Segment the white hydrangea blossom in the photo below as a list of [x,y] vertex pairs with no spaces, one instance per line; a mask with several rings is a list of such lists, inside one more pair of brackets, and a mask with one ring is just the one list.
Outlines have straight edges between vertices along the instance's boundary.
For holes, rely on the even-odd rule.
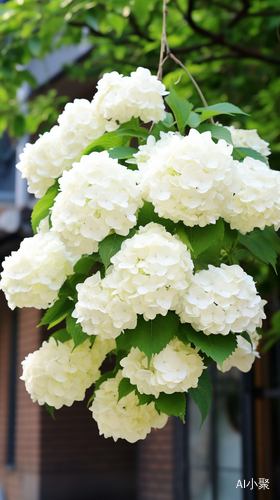
[[105,133],[106,120],[98,114],[92,103],[85,99],[75,99],[73,103],[67,103],[63,112],[58,118],[59,127],[61,132],[61,136],[63,143],[62,151],[66,158],[72,159],[72,163],[81,153],[85,148],[95,140],[100,137]]
[[244,234],[251,231],[256,227],[262,229],[266,226],[274,225],[276,231],[280,226],[280,172],[272,170],[262,162],[246,156],[243,162],[237,165],[234,181],[234,194],[231,201],[228,206],[224,209],[223,214],[224,219],[229,222],[232,229],[237,229]]
[[193,264],[187,247],[181,242],[177,236],[171,236],[161,224],[151,223],[141,228],[137,234],[123,242],[120,251],[111,258],[113,268],[107,278],[108,285],[115,290],[115,294],[122,300],[131,306],[136,314],[143,314],[145,319],[154,319],[157,314],[166,315],[168,311],[176,308],[179,297],[187,288],[193,269]]
[[101,339],[106,339],[115,338],[121,334],[126,329],[135,329],[137,322],[137,316],[132,307],[116,295],[112,295],[112,290],[108,285],[106,278],[102,280],[99,272],[94,275],[86,279],[85,282],[77,285],[78,299],[75,309],[72,315],[81,324],[83,331],[89,335],[100,335]]
[[179,132],[175,132],[161,133],[161,139],[157,142],[154,136],[148,136],[146,145],[140,145],[137,152],[132,159],[126,160],[126,163],[137,164],[139,171],[135,171],[138,175],[139,183],[144,176],[151,168],[151,164],[150,160],[158,155],[163,147],[167,147],[173,139],[174,135],[180,138],[182,137]]
[[167,415],[163,413],[159,414],[155,409],[154,403],[136,406],[139,401],[134,391],[129,394],[118,401],[118,386],[123,377],[120,369],[115,378],[108,379],[100,385],[100,388],[96,391],[96,395],[90,408],[93,417],[96,421],[98,426],[100,435],[104,435],[105,438],[111,437],[116,441],[120,438],[132,443],[145,438],[152,428],[156,428],[160,429],[166,425],[168,419]]
[[168,94],[163,83],[158,80],[156,76],[152,75],[148,69],[139,67],[135,72],[132,72],[130,77],[124,77],[116,72],[106,73],[98,83],[97,88],[97,92],[94,97],[93,103],[99,114],[108,120],[112,120],[108,124],[110,130],[114,129],[117,123],[123,123],[128,121],[133,117],[139,117],[145,123],[152,121],[157,122],[165,118],[165,113],[163,97]]
[[228,266],[222,263],[220,268],[209,265],[209,269],[197,272],[193,277],[192,282],[185,295],[181,297],[180,305],[176,312],[180,315],[181,321],[190,323],[196,331],[202,330],[206,335],[215,334],[227,335],[231,331],[235,333],[240,333],[244,331],[251,333],[262,324],[262,320],[266,317],[264,313],[263,308],[266,303],[258,294],[252,277],[246,274],[242,268],[238,265],[234,265]]
[[103,117],[98,115],[93,105],[85,99],[77,99],[72,103],[67,103],[65,109],[58,119],[59,126],[54,126],[50,131],[45,133],[33,144],[26,144],[24,151],[20,156],[20,161],[16,167],[22,172],[22,176],[27,179],[29,185],[28,190],[30,193],[34,193],[37,198],[42,197],[50,186],[54,183],[55,179],[60,176],[63,171],[71,168],[73,162],[89,144],[104,134],[105,130],[106,121]]
[[162,217],[168,218],[176,222],[182,220],[186,226],[198,225],[202,227],[210,223],[214,224],[228,203],[232,195],[231,190],[232,176],[236,162],[231,157],[233,147],[220,139],[216,145],[212,139],[209,131],[200,134],[196,129],[191,129],[189,135],[184,137],[177,133],[161,134],[161,138],[147,162],[138,164],[139,169],[143,176],[140,185],[143,191],[143,196],[154,205],[156,212]]
[[60,175],[63,170],[71,168],[73,159],[65,157],[63,150],[63,146],[64,144],[61,137],[61,131],[58,126],[54,126],[49,132],[45,132],[34,144],[27,143],[22,153],[19,155],[20,161],[16,166],[22,173],[22,177],[27,179],[29,185],[28,188],[28,192],[32,193],[38,198],[42,197],[46,192],[50,186],[54,184],[56,178]]
[[71,171],[65,171],[59,181],[61,191],[56,198],[51,217],[54,230],[58,233],[63,242],[75,253],[82,254],[90,254],[98,250],[98,243],[102,240],[113,230],[118,234],[126,236],[137,221],[135,214],[143,204],[140,194],[140,190],[136,184],[134,173],[118,163],[116,159],[111,159],[107,151],[99,153],[95,152],[82,157],[79,163],[74,163]]
[[190,344],[186,346],[175,337],[167,345],[159,354],[154,354],[152,358],[148,369],[148,360],[145,354],[137,348],[132,348],[128,356],[122,359],[120,363],[123,368],[122,372],[123,376],[130,379],[131,384],[136,385],[138,390],[142,394],[152,394],[157,398],[161,392],[168,394],[176,392],[187,392],[189,388],[196,388],[198,384],[198,380],[202,373],[204,368],[203,362],[198,353],[198,348],[193,349]]
[[67,252],[64,245],[60,240],[56,233],[48,230],[48,220],[44,219],[40,224],[38,233],[32,237],[26,238],[22,241],[18,250],[11,253],[11,256],[7,257],[3,263],[3,271],[1,275],[0,289],[4,291],[9,306],[12,310],[16,307],[34,307],[38,309],[45,309],[51,306],[58,296],[59,290],[69,274],[73,274],[73,267],[78,257],[74,257],[71,253]]
[[[250,336],[253,346],[245,339],[241,336],[237,335],[237,347],[233,353],[223,363],[222,367],[222,371],[225,372],[229,371],[232,367],[236,367],[241,371],[245,373],[249,372],[256,358],[256,357],[260,358],[257,348],[261,337],[256,331],[250,334]],[[217,365],[217,368],[221,371],[220,365]]]
[[103,342],[97,338],[92,348],[89,339],[74,349],[74,342],[72,339],[64,343],[57,341],[51,337],[48,342],[45,341],[39,350],[29,354],[22,363],[23,371],[21,378],[25,383],[26,389],[31,396],[33,402],[38,401],[39,405],[47,404],[59,410],[63,405],[70,406],[76,401],[80,401],[84,399],[86,389],[90,387],[100,376],[100,367],[108,352],[115,347],[114,342],[110,341]]
[[265,157],[271,154],[269,147],[269,143],[260,138],[256,129],[246,130],[242,129],[238,129],[233,126],[225,127],[230,131],[233,143],[235,147],[240,147],[249,148],[253,149],[258,152]]

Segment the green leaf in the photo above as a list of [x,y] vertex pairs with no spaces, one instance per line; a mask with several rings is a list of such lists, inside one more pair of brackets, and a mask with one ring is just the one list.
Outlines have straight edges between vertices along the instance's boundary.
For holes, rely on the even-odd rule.
[[149,365],[153,354],[157,354],[162,351],[175,335],[178,328],[179,318],[173,311],[169,311],[166,316],[157,315],[154,320],[145,321],[143,316],[138,316],[137,327],[133,330],[126,330],[129,336],[128,340],[132,347],[138,347],[140,351],[144,352],[148,359],[148,363]]
[[[115,376],[117,374],[119,370],[122,370],[122,367],[120,363],[123,358],[127,356],[127,350],[120,350],[118,349],[117,351],[115,363],[115,367],[113,371]],[[114,348],[113,351],[112,349],[114,355],[116,351]]]
[[95,383],[95,391],[97,391],[102,383],[109,379],[110,378],[114,378],[115,375],[113,369],[112,371],[108,371],[101,375],[101,376]]
[[151,132],[150,131],[150,135],[153,135],[158,141],[160,138],[160,132],[164,132],[166,133],[170,131],[174,131],[176,130],[174,126],[174,119],[172,114],[170,113],[166,113],[166,118],[162,121],[159,122],[155,124]]
[[202,419],[200,429],[202,425],[209,412],[211,407],[212,395],[212,387],[210,379],[206,370],[204,370],[198,381],[198,386],[195,388],[189,388],[188,393],[194,401],[198,407],[200,411]]
[[91,255],[83,255],[76,263],[74,267],[74,272],[80,274],[88,274],[91,268],[96,262],[100,262],[100,257],[98,253],[94,253]]
[[42,46],[41,40],[39,37],[35,36],[31,38],[29,38],[27,43],[30,51],[33,56],[37,58],[40,55]]
[[[69,275],[66,280],[63,284],[59,291],[58,296],[59,298],[64,297],[68,297],[66,298],[72,297],[73,299],[76,294],[76,290],[71,281]],[[85,275],[81,275],[83,276],[83,282],[86,278]]]
[[20,115],[16,115],[14,119],[14,121],[12,125],[13,129],[13,134],[19,137],[23,136],[26,130],[26,121],[24,116]]
[[39,327],[43,325],[49,325],[48,330],[54,326],[60,322],[66,317],[69,312],[73,310],[74,306],[73,301],[65,297],[62,297],[54,303],[52,307],[47,310],[38,326]]
[[192,128],[195,128],[200,124],[201,120],[201,116],[193,111],[191,111],[189,117],[187,121],[187,125]]
[[168,415],[169,416],[173,415],[177,417],[180,417],[183,422],[185,422],[186,400],[185,393],[176,392],[172,394],[166,394],[162,392],[159,396],[155,401],[155,406],[157,410]]
[[186,230],[186,228],[183,223],[178,223],[175,231],[179,238],[187,247],[189,249],[194,253],[194,249],[193,248]]
[[132,5],[133,11],[137,20],[137,23],[140,23],[141,25],[145,25],[149,19],[149,14],[150,16],[149,10],[150,4],[150,0],[135,0]]
[[239,162],[243,162],[244,158],[249,157],[251,157],[264,163],[267,164],[265,157],[264,157],[258,152],[253,149],[247,148],[240,147],[236,148],[233,148],[233,151],[232,156],[234,160],[238,160]]
[[267,240],[272,244],[275,249],[277,253],[280,253],[280,239],[277,234],[274,228],[274,226],[269,226],[271,227],[266,226],[264,230],[263,229],[262,234],[266,240]]
[[263,231],[257,228],[255,230],[245,235],[240,234],[239,239],[240,243],[247,248],[259,259],[263,262],[271,265],[277,275],[276,263],[277,259],[277,254],[274,246],[272,242],[266,238]]
[[221,244],[219,241],[218,244],[216,244],[212,245],[205,250],[201,253],[200,253],[198,258],[196,261],[196,265],[198,264],[204,269],[208,269],[208,265],[218,266],[216,265],[220,264],[221,258]]
[[70,335],[67,331],[66,329],[61,329],[59,330],[53,334],[52,334],[50,338],[53,337],[56,341],[58,345],[58,341],[60,341],[62,343],[67,342],[65,341],[71,340],[71,336]]
[[214,244],[215,245],[222,241],[224,234],[224,224],[221,218],[216,221],[216,224],[210,224],[204,227],[195,226],[191,227],[184,226],[184,230],[190,243],[192,250],[194,258],[196,258],[205,250]]
[[233,144],[230,131],[226,128],[221,126],[210,124],[202,124],[197,127],[197,130],[201,133],[205,132],[206,131],[210,131],[213,138],[220,140],[221,139],[225,140],[229,144],[233,145]]
[[133,237],[136,232],[137,231],[133,228],[126,237],[118,235],[116,233],[109,235],[105,238],[99,243],[99,253],[106,270],[111,263],[110,259],[119,251],[123,242],[127,239]]
[[217,104],[206,107],[197,108],[195,111],[201,113],[201,121],[203,121],[213,116],[224,114],[231,115],[240,114],[249,116],[248,114],[244,112],[238,107],[232,104],[225,102],[223,103],[217,103]]
[[109,372],[105,372],[95,383],[95,390],[91,397],[89,399],[87,403],[87,408],[89,408],[90,403],[93,401],[96,395],[96,392],[99,388],[102,383],[110,378],[112,378],[115,376],[113,371],[107,371]]
[[131,392],[135,390],[136,386],[135,386],[131,384],[129,379],[127,378],[123,378],[120,382],[118,388],[118,401],[119,401],[124,397],[131,393]]
[[86,341],[87,339],[91,340],[91,336],[90,336],[83,332],[82,327],[80,323],[77,323],[77,319],[73,318],[69,313],[66,319],[66,329],[68,333],[74,341],[74,348],[75,348]]
[[137,396],[139,401],[137,405],[138,406],[146,404],[148,405],[149,404],[156,401],[155,397],[152,395],[142,394],[141,395],[137,389],[135,389],[135,393]]
[[130,351],[131,347],[131,345],[129,341],[129,334],[122,333],[122,334],[118,336],[115,340],[116,340],[117,350],[119,351],[121,350],[126,351],[127,354]]
[[165,98],[166,102],[170,108],[173,112],[177,123],[178,129],[181,134],[184,134],[184,130],[188,120],[191,110],[193,106],[191,103],[186,100],[181,98],[177,93],[173,84],[170,84],[170,94]]
[[50,208],[54,205],[54,200],[58,193],[59,187],[58,178],[53,185],[49,188],[44,196],[39,200],[35,206],[31,215],[31,223],[34,234],[37,234],[37,229],[41,220],[48,216],[50,212]]
[[52,416],[53,420],[55,420],[54,413],[54,407],[50,406],[46,403],[44,405],[47,410],[50,414]]
[[130,147],[120,146],[122,147],[116,147],[109,150],[109,154],[110,158],[117,159],[123,159],[132,158],[134,154],[136,154],[138,150],[134,148]]
[[236,244],[239,237],[239,233],[237,230],[233,230],[231,229],[229,224],[224,221],[224,234],[222,244],[222,246],[226,251],[230,252],[231,250]]
[[99,28],[98,19],[94,17],[91,13],[87,12],[85,18],[87,25],[91,27],[94,30],[98,32],[99,30]]
[[172,114],[168,112],[166,112],[166,115],[163,121],[162,121],[158,123],[162,123],[165,127],[169,129],[173,126],[175,122],[174,123],[174,118]]
[[232,333],[225,335],[217,334],[207,335],[203,332],[200,331],[198,332],[193,329],[190,324],[187,323],[182,325],[182,329],[185,334],[190,342],[201,349],[205,354],[213,359],[217,363],[222,367],[224,360],[228,358],[232,353],[236,349],[237,345],[236,335]]
[[138,220],[137,227],[144,226],[145,226],[151,222],[154,222],[163,225],[166,229],[167,231],[172,233],[175,229],[176,228],[176,224],[172,221],[169,219],[162,218],[158,216],[158,215],[155,211],[153,204],[150,202],[144,201],[143,207],[139,210],[138,215]]
[[245,331],[243,332],[240,334],[238,334],[244,338],[244,339],[250,343],[253,348],[253,346],[252,341],[250,335],[249,336],[248,332]]
[[100,152],[104,150],[109,150],[112,148],[120,147],[124,145],[129,137],[129,135],[125,136],[118,135],[115,131],[113,132],[109,132],[104,134],[104,135],[97,139],[91,144],[86,147],[79,156],[76,161],[80,161],[82,156],[91,154],[93,152]]

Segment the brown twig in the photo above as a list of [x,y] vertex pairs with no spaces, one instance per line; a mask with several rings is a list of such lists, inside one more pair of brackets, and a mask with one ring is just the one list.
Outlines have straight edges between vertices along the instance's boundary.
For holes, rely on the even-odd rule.
[[[163,0],[163,16],[162,31],[160,53],[159,64],[157,76],[158,80],[162,80],[162,69],[165,62],[170,58],[184,70],[188,75],[196,89],[201,99],[204,106],[207,107],[208,105],[206,100],[199,86],[191,74],[184,65],[171,51],[167,41],[166,32],[166,14],[167,16],[166,0]],[[214,123],[213,119],[211,116],[210,120],[213,125]],[[153,123],[152,125],[150,131],[153,129]],[[164,57],[165,50],[167,55]]]

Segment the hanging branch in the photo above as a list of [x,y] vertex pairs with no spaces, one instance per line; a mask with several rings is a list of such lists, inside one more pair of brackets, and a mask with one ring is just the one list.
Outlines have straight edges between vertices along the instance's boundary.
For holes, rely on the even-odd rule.
[[[201,99],[204,106],[207,107],[208,105],[206,100],[199,86],[196,81],[191,74],[184,65],[170,50],[167,39],[166,32],[166,16],[168,12],[166,5],[166,0],[163,0],[163,18],[162,29],[161,42],[159,64],[157,78],[162,81],[162,70],[163,66],[167,59],[171,59],[185,71],[188,75],[196,89]],[[210,120],[213,125],[214,123],[213,119],[211,116]],[[165,52],[166,50],[166,54],[165,58],[163,57]]]

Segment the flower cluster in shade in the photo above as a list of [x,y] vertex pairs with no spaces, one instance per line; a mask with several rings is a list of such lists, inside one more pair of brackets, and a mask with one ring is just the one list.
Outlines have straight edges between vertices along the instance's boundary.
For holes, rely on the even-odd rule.
[[[240,335],[237,335],[237,346],[235,350],[223,363],[222,367],[222,371],[225,372],[229,371],[233,367],[235,367],[246,374],[251,369],[256,357],[260,358],[260,356],[257,350],[261,336],[255,331],[249,334],[251,342],[250,342]],[[220,371],[221,369],[218,364],[217,367]]]
[[132,443],[145,438],[152,428],[161,429],[167,422],[168,418],[166,414],[157,412],[153,402],[137,406],[139,402],[138,398],[134,391],[122,398],[118,402],[118,386],[123,377],[120,369],[115,377],[108,379],[102,383],[97,391],[92,404],[89,408],[94,419],[97,423],[100,435],[104,435],[106,438],[111,437],[116,441],[120,438],[125,439],[129,442]]
[[71,171],[65,171],[59,181],[61,191],[56,198],[51,217],[53,228],[59,235],[63,242],[76,254],[89,254],[98,251],[98,243],[104,239],[112,230],[123,236],[127,236],[131,228],[136,224],[137,220],[135,213],[142,206],[143,202],[140,196],[140,190],[136,183],[134,173],[118,163],[116,159],[111,159],[107,151],[99,153],[95,152],[81,158],[80,163],[74,163]]
[[280,226],[280,172],[270,169],[267,165],[260,161],[247,156],[242,163],[238,163],[234,180],[234,193],[229,204],[225,209],[222,214],[225,220],[230,223],[231,229],[237,229],[244,234],[251,231],[256,227],[263,229],[267,226],[274,226],[275,230],[278,230]]
[[59,290],[69,274],[73,274],[73,267],[78,257],[74,257],[70,252],[66,251],[65,246],[56,233],[49,231],[49,224],[48,219],[44,219],[40,224],[37,234],[30,238],[26,238],[21,242],[20,247],[17,251],[13,251],[10,256],[5,259],[1,276],[0,288],[4,291],[10,308],[21,307],[34,307],[38,309],[45,309],[51,306],[57,298]]
[[269,143],[260,138],[258,134],[256,129],[247,130],[235,128],[234,126],[225,127],[230,131],[231,135],[232,141],[235,147],[240,147],[253,149],[265,157],[269,156],[271,153],[269,147]]
[[187,392],[189,388],[196,388],[198,384],[198,380],[201,375],[204,368],[203,361],[198,352],[199,348],[192,348],[190,344],[186,346],[181,341],[174,337],[159,354],[153,354],[149,367],[146,355],[137,348],[132,348],[128,356],[122,359],[120,363],[123,368],[122,373],[124,377],[129,378],[132,385],[136,385],[140,394],[153,394],[157,399],[161,392],[168,394],[172,394],[175,392]]
[[138,314],[144,315],[145,320],[154,319],[157,314],[166,315],[169,310],[175,310],[179,302],[179,298],[187,289],[193,268],[193,263],[188,249],[177,237],[170,235],[161,224],[151,223],[141,229],[131,238],[127,239],[123,242],[120,250],[111,259],[112,264],[103,280],[97,275],[89,278],[77,286],[78,296],[78,301],[73,315],[82,326],[84,332],[90,335],[99,335],[103,338],[116,338],[126,328],[135,329]]
[[115,348],[115,342],[112,340],[102,342],[98,337],[92,347],[88,339],[73,350],[74,346],[74,342],[72,339],[63,343],[51,337],[48,342],[45,341],[40,349],[28,355],[22,363],[23,371],[21,378],[25,383],[26,389],[32,398],[33,402],[38,401],[39,405],[47,404],[57,409],[61,408],[63,405],[70,406],[76,401],[80,401],[84,399],[86,389],[90,387],[100,376],[100,367],[108,352]]
[[47,190],[61,174],[65,170],[69,170],[73,163],[86,147],[104,134],[106,130],[115,130],[122,123],[128,121],[133,117],[140,117],[142,121],[147,122],[152,121],[157,122],[165,117],[163,96],[167,94],[165,87],[148,69],[138,68],[136,72],[132,72],[130,77],[124,77],[116,72],[108,73],[98,82],[96,94],[91,102],[85,99],[77,99],[72,103],[67,104],[63,112],[58,118],[59,125],[55,125],[50,132],[45,133],[33,144],[27,144],[16,167],[22,172],[22,176],[28,180],[28,191],[39,198],[43,196]]
[[235,333],[241,333],[244,331],[251,333],[255,331],[257,327],[260,327],[265,316],[263,308],[266,303],[258,294],[252,277],[246,273],[239,265],[231,265],[221,264],[220,268],[209,265],[208,270],[202,270],[198,272],[192,277],[192,281],[185,295],[181,296],[181,300],[176,312],[179,314],[182,323],[190,323],[196,331],[203,331],[206,335],[215,334],[227,335],[231,331]]

